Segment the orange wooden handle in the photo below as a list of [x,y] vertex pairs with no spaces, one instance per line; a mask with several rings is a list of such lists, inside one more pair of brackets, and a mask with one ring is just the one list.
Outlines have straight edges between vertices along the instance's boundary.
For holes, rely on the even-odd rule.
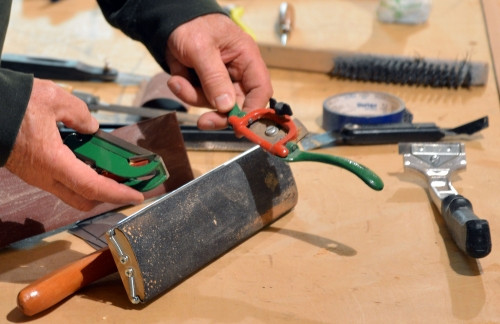
[[17,300],[18,306],[25,315],[31,316],[48,309],[85,286],[112,273],[118,271],[109,248],[105,248],[86,256],[79,260],[65,266],[37,280],[29,285],[19,292]]

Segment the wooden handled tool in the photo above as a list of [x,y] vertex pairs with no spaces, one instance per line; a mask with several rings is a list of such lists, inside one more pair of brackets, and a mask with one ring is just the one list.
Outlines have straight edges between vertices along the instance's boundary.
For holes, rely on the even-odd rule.
[[108,232],[109,249],[101,250],[38,280],[20,292],[18,300],[19,307],[27,315],[34,315],[54,305],[82,287],[118,269],[131,303],[147,302],[181,282],[196,272],[292,209],[297,204],[298,192],[288,163],[256,146],[251,149],[161,198],[134,214],[124,219]]
[[104,248],[80,259],[37,280],[29,285],[19,292],[17,302],[19,307],[25,315],[31,316],[41,312],[53,306],[82,288],[97,280],[117,271],[116,267],[109,248]]

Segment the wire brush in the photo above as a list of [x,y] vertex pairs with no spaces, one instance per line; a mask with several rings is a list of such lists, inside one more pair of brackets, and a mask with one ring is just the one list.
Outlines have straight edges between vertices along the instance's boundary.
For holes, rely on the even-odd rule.
[[264,60],[269,67],[326,73],[333,77],[344,79],[375,82],[422,86],[455,88],[485,85],[487,80],[488,72],[488,64],[481,62],[473,62],[466,59],[459,61],[404,57],[400,56],[391,56],[364,54],[360,54],[344,51],[313,50],[297,48],[287,46],[269,45],[260,44],[259,46]]

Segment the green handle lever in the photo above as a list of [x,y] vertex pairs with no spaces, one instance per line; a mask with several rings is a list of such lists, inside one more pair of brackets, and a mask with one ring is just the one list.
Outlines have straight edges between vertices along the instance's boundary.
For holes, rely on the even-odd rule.
[[324,154],[303,151],[298,148],[297,144],[289,142],[287,146],[290,152],[287,157],[283,158],[286,162],[297,162],[304,161],[321,162],[341,167],[353,173],[372,189],[379,191],[383,189],[384,184],[380,177],[371,170],[364,166],[354,161],[342,157]]
[[[325,163],[341,167],[351,172],[357,176],[371,188],[378,191],[382,190],[384,186],[383,181],[372,171],[366,167],[354,161],[344,158],[332,155],[308,152],[300,150],[297,144],[286,139],[288,138],[282,138],[278,144],[282,144],[282,149],[278,152],[283,154],[277,154],[277,152],[272,150],[273,144],[267,141],[261,137],[255,134],[247,128],[247,124],[251,121],[244,119],[251,117],[253,121],[263,118],[270,119],[272,121],[281,125],[285,123],[294,123],[288,119],[278,120],[273,113],[269,113],[270,109],[262,109],[253,111],[251,116],[244,112],[236,104],[229,113],[229,122],[237,132],[241,133],[250,140],[258,144],[262,147],[275,155],[281,156],[284,161],[291,162],[309,161]],[[291,138],[297,131],[295,125],[290,125]]]

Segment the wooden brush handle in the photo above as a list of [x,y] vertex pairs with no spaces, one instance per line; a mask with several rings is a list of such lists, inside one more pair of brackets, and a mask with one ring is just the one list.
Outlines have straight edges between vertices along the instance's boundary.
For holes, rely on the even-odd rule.
[[35,281],[19,292],[17,301],[18,306],[25,315],[31,316],[48,309],[85,286],[118,270],[117,269],[110,251],[107,247],[86,256],[79,260],[65,266]]

